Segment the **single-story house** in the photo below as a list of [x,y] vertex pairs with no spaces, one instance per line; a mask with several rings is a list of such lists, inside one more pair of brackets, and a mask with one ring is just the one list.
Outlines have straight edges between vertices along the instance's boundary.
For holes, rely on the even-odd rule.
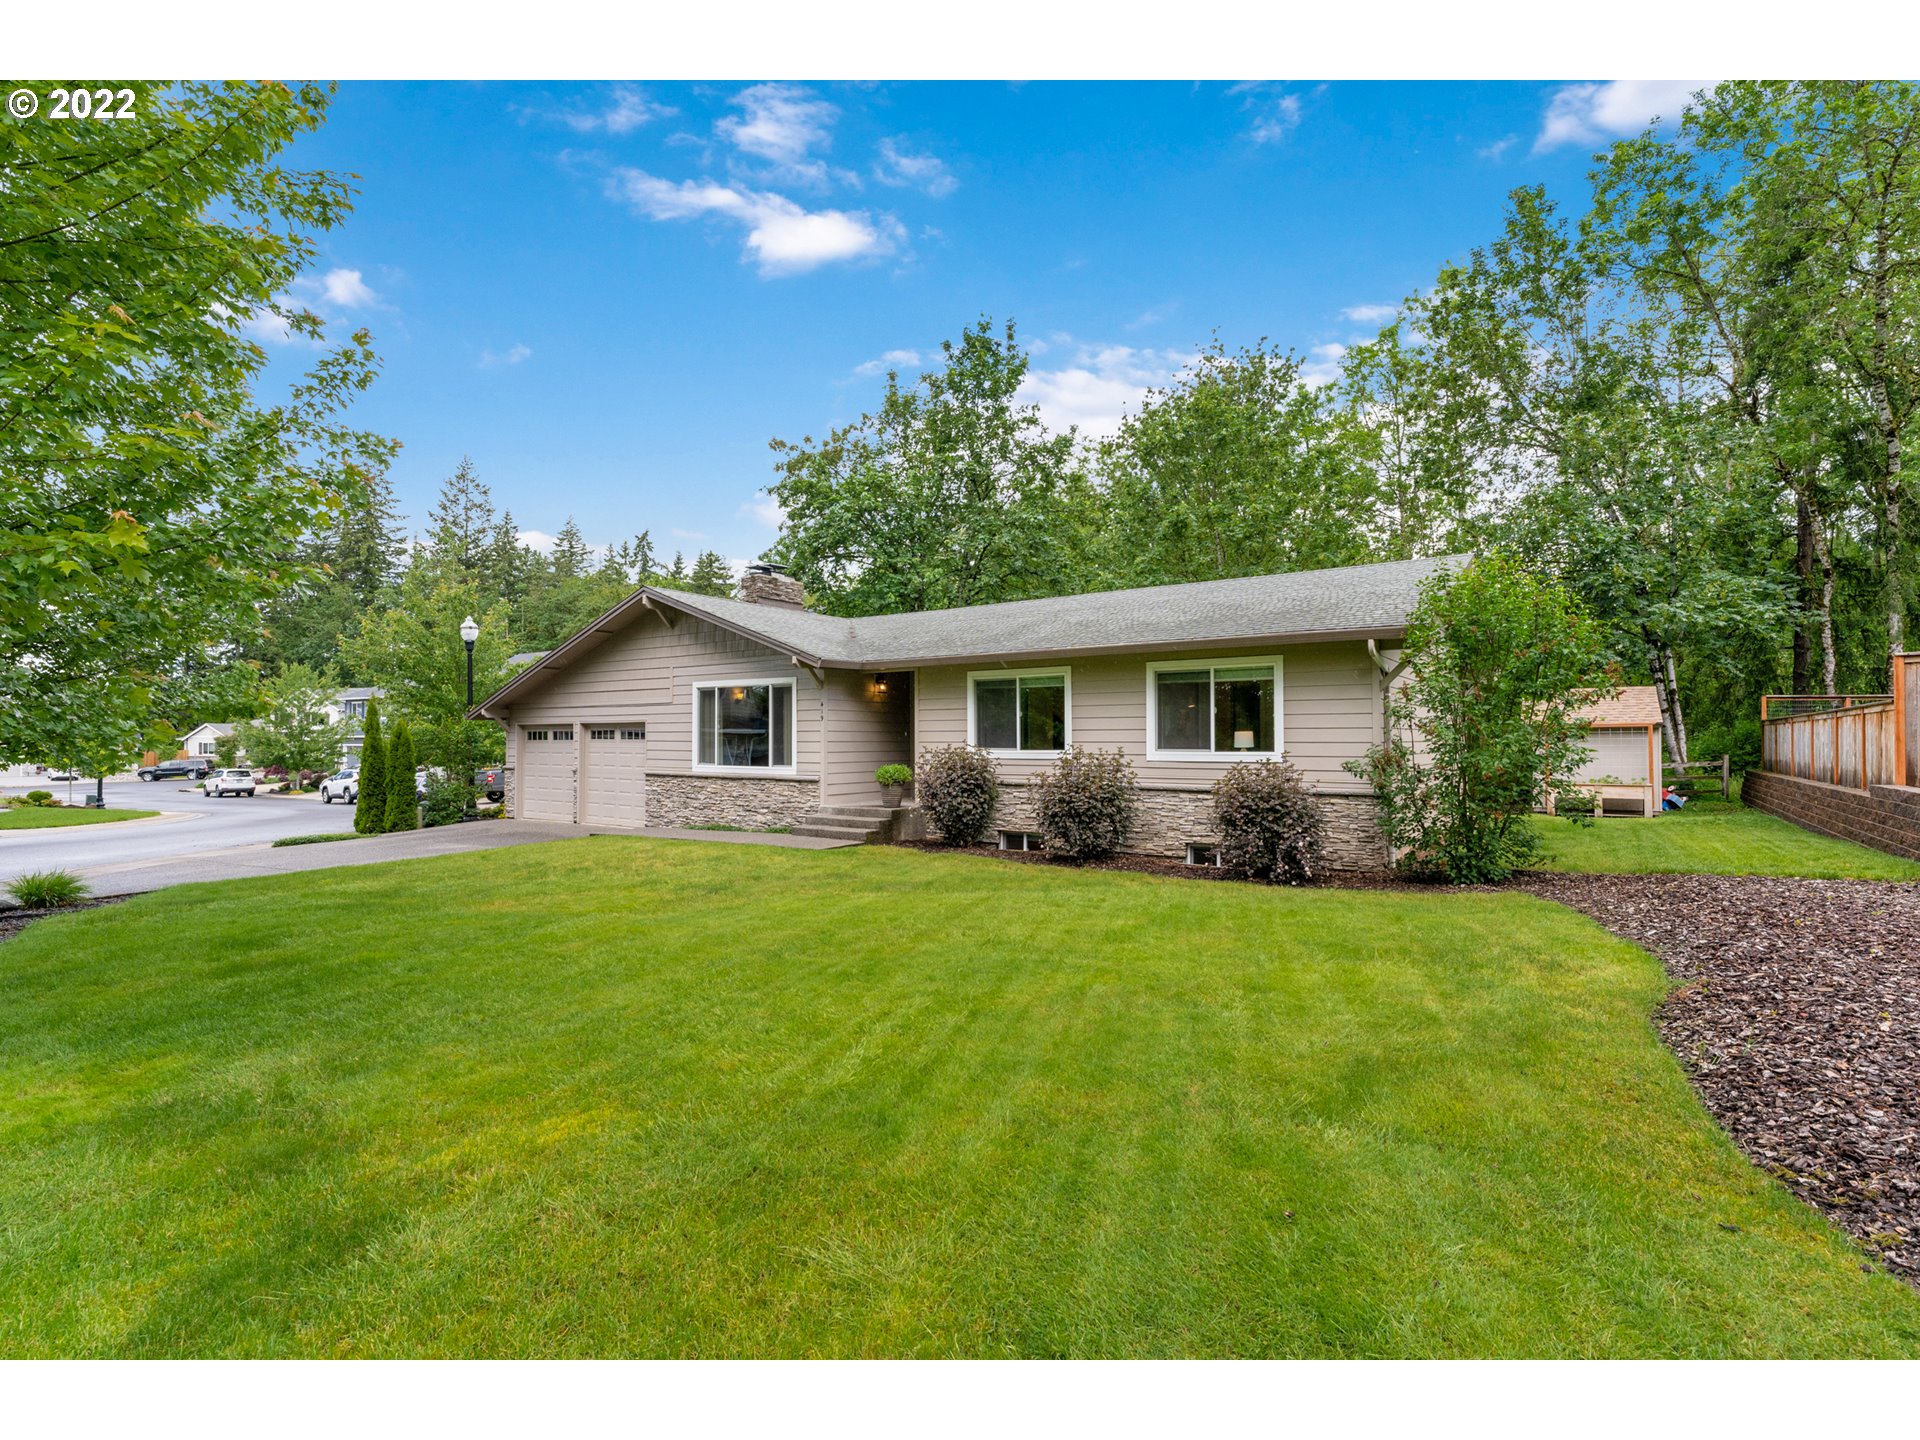
[[1605,814],[1610,804],[1616,812],[1652,817],[1659,812],[1663,769],[1662,718],[1655,686],[1623,686],[1618,693],[1577,713],[1587,726],[1586,742],[1593,753],[1571,778],[1595,797],[1597,810]]
[[208,722],[197,726],[181,737],[179,744],[179,757],[186,758],[213,757],[219,742],[234,735],[235,726],[230,723]]
[[514,677],[473,711],[504,724],[509,814],[517,818],[613,826],[719,824],[758,828],[805,825],[835,811],[881,804],[874,769],[950,743],[984,747],[998,758],[1003,790],[995,822],[1005,844],[1022,845],[1033,828],[1028,783],[1069,745],[1124,750],[1136,770],[1143,805],[1130,850],[1192,859],[1211,842],[1209,786],[1233,764],[1285,755],[1326,801],[1334,863],[1373,869],[1388,859],[1370,790],[1341,766],[1382,739],[1386,693],[1420,581],[1460,556],[850,619],[808,611],[800,584],[771,565],[750,566],[734,599],[645,586]]

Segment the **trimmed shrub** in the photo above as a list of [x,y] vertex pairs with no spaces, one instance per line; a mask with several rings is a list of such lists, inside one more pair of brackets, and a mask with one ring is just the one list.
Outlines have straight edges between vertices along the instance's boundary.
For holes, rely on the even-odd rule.
[[419,829],[419,801],[416,786],[416,765],[413,741],[407,722],[403,719],[396,724],[386,757],[385,787],[387,792],[384,829],[389,832]]
[[384,830],[387,804],[386,775],[386,748],[376,704],[369,702],[365,719],[363,743],[359,759],[359,771],[354,828],[360,834],[377,834]]
[[21,906],[34,909],[61,908],[77,905],[91,896],[90,887],[76,875],[64,870],[55,869],[20,875],[7,884],[7,890]]
[[976,844],[989,830],[999,791],[997,767],[987,752],[960,744],[924,750],[917,766],[919,804],[946,845],[962,846]]
[[27,791],[24,798],[28,805],[38,807],[52,807],[57,803],[52,792],[41,789]]
[[1271,883],[1299,884],[1312,878],[1318,868],[1326,830],[1325,812],[1293,765],[1263,760],[1232,765],[1212,787],[1212,818],[1220,840],[1218,851],[1222,864]]
[[463,817],[472,798],[472,789],[453,774],[429,774],[426,784],[426,796],[424,804],[424,825],[429,828],[456,823]]
[[1035,775],[1032,785],[1035,820],[1048,850],[1077,863],[1106,858],[1120,849],[1134,824],[1139,806],[1135,772],[1122,750],[1107,751],[1070,747],[1046,770]]

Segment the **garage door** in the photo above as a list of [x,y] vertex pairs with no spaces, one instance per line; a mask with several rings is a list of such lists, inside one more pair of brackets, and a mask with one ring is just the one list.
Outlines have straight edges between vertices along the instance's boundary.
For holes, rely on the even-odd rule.
[[517,814],[520,819],[571,822],[575,820],[576,730],[570,726],[544,726],[522,728],[515,777]]
[[644,827],[646,812],[645,775],[646,743],[644,725],[631,723],[623,725],[586,727],[585,759],[583,785],[584,819],[590,823],[631,827]]

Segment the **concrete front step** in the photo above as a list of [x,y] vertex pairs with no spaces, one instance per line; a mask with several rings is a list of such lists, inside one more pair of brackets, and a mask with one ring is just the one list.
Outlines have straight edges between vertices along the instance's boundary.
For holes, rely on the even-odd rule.
[[898,810],[885,806],[823,806],[816,813],[819,817],[835,821],[855,819],[865,822],[891,822]]
[[882,822],[868,825],[851,822],[810,821],[794,825],[791,830],[793,835],[835,839],[859,843],[867,843],[884,834],[887,827]]

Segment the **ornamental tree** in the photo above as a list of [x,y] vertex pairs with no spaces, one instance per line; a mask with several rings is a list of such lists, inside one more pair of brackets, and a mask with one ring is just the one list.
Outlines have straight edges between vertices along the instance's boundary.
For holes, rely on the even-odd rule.
[[1459,572],[1440,571],[1424,581],[1407,632],[1408,678],[1389,693],[1386,742],[1345,767],[1371,782],[1379,800],[1382,826],[1406,870],[1464,884],[1501,881],[1533,857],[1539,845],[1527,818],[1549,792],[1571,809],[1579,793],[1569,778],[1590,755],[1578,711],[1616,690],[1606,670],[1601,630],[1564,586],[1530,572],[1512,557],[1496,554],[1476,558]]

